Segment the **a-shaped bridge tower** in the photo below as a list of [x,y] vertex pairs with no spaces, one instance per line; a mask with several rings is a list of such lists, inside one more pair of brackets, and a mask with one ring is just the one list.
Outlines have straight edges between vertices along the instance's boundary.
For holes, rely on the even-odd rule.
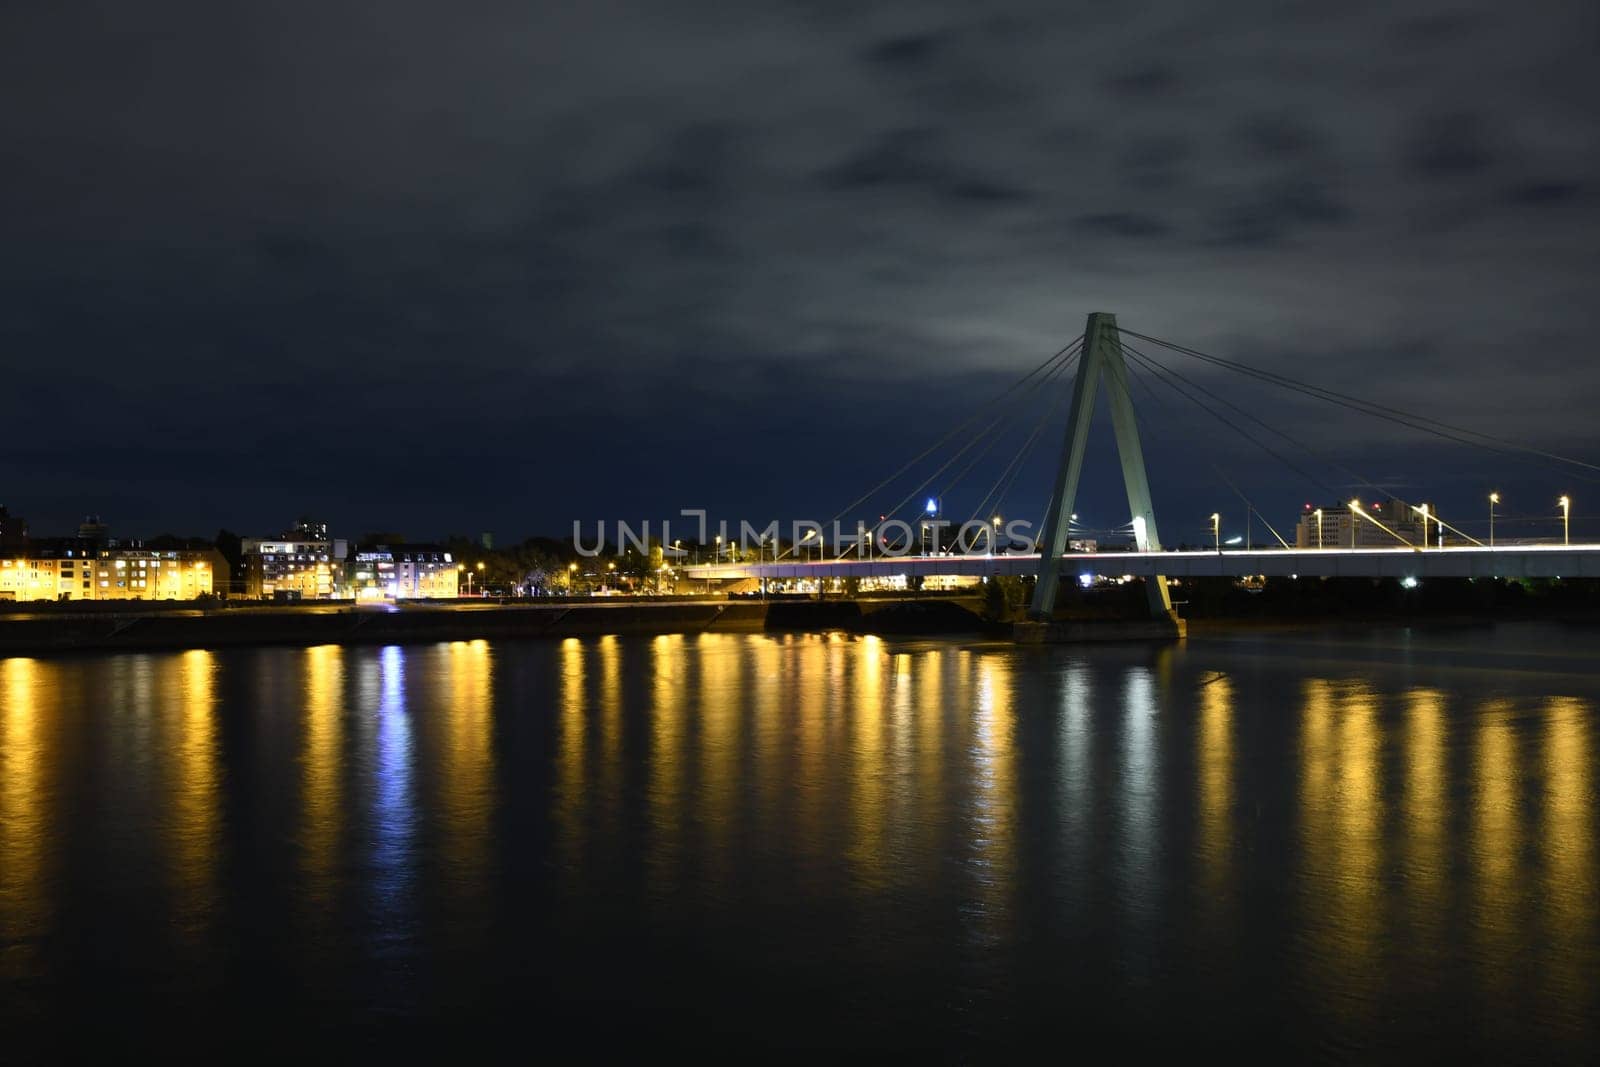
[[[1104,381],[1138,552],[1159,552],[1161,547],[1135,413],[1129,391],[1128,375],[1114,315],[1098,311],[1088,315],[1060,462],[1050,500],[1037,543],[1041,559],[1029,613],[1034,619],[1047,620],[1053,616],[1062,567],[1048,563],[1059,560],[1068,547],[1069,531],[1099,384]],[[1158,575],[1146,580],[1149,608],[1154,618],[1172,617],[1172,607],[1165,577]]]

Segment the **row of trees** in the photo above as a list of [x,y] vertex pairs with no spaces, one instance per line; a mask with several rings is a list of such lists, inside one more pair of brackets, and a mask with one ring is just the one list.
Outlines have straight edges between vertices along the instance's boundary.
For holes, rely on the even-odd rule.
[[473,586],[499,595],[567,595],[607,588],[635,592],[664,590],[668,576],[662,569],[668,565],[661,545],[651,544],[647,553],[631,547],[618,551],[611,548],[596,556],[581,556],[570,543],[554,539],[534,537],[507,547],[487,548],[469,538],[453,534],[443,545],[463,567],[474,572]]

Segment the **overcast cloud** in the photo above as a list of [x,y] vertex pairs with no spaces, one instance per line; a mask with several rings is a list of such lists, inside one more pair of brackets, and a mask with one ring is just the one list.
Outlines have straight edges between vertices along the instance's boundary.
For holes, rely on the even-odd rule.
[[[213,3],[10,3],[0,13],[0,337],[10,367],[0,500],[48,527],[96,510],[131,531],[274,528],[306,509],[357,527],[561,532],[574,517],[654,514],[698,503],[732,514],[829,515],[980,396],[1039,362],[1103,309],[1131,328],[1596,460],[1597,121],[1597,10],[1592,4],[1258,3],[377,3]],[[1291,408],[1278,413],[1378,477],[1449,498],[1514,469],[1400,445],[1387,427]],[[1217,443],[1218,459],[1269,508],[1294,508],[1313,489],[1247,449]],[[1151,451],[1172,508],[1186,515],[1210,499],[1183,434]]]

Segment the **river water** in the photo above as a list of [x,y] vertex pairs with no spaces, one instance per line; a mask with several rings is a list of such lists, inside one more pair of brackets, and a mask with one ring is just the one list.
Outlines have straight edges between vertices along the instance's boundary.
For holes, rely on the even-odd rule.
[[1546,625],[1243,634],[1166,647],[1023,647],[964,640],[902,642],[847,635],[715,635],[380,647],[236,650],[0,659],[0,1060],[60,1057],[102,1042],[171,1059],[444,1051],[509,1042],[531,1054],[560,1048],[588,1056],[689,1047],[724,1057],[815,1049],[920,1051],[939,1059],[1217,1048],[1367,1061],[1466,1054],[1542,1061],[1585,1058],[1600,1016],[1599,631]]

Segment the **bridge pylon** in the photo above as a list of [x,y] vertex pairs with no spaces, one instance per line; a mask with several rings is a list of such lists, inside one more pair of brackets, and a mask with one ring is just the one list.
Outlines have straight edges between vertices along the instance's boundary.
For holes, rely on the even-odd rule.
[[[1097,312],[1088,315],[1059,468],[1039,538],[1040,568],[1029,612],[1033,619],[1048,620],[1053,616],[1060,578],[1060,560],[1068,545],[1070,524],[1099,383],[1104,380],[1138,550],[1156,552],[1161,549],[1138,428],[1128,386],[1128,375],[1114,314]],[[1151,617],[1171,618],[1173,609],[1164,575],[1145,581]]]

